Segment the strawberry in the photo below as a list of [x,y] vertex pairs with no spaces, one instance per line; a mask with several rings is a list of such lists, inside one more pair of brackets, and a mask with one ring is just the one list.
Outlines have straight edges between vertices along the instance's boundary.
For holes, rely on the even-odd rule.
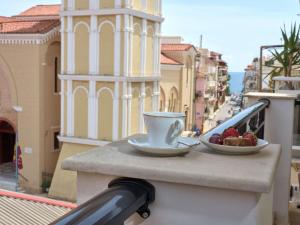
[[224,131],[222,135],[222,139],[224,139],[230,137],[239,137],[240,135],[237,129],[236,129],[232,127],[229,128]]
[[217,134],[213,134],[209,139],[209,141],[210,143],[222,145],[223,143],[221,135],[216,133]]
[[252,146],[256,146],[257,144],[257,139],[256,135],[252,132],[246,132],[243,134],[243,138],[246,138],[251,140],[251,142]]

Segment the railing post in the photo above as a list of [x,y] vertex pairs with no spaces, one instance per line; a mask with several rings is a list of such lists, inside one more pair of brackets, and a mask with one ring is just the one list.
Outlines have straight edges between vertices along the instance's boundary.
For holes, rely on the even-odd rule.
[[271,143],[276,144],[281,144],[282,150],[281,156],[279,160],[278,168],[275,175],[274,186],[273,213],[274,211],[276,225],[288,225],[289,223],[288,209],[290,184],[291,163],[292,141],[293,137],[294,111],[294,102],[298,95],[288,94],[260,93],[249,93],[244,96],[248,98],[248,105],[256,101],[261,98],[266,98],[270,99],[271,103],[269,108],[265,112],[265,117],[264,138]]

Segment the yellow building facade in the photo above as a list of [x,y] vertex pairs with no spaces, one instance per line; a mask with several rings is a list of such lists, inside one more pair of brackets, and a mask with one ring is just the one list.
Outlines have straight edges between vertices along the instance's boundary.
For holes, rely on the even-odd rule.
[[[60,24],[58,15],[51,15],[51,11],[48,15],[36,15],[34,7],[14,17],[8,17],[1,21],[0,18],[0,135],[0,166],[8,163],[13,164],[13,158],[15,142],[16,137],[18,137],[22,152],[23,168],[20,172],[21,175],[19,181],[23,189],[28,192],[40,192],[43,181],[45,175],[54,173],[56,162],[59,156],[59,144],[56,138],[60,130],[60,109],[59,80],[56,72],[60,67],[60,37],[59,30]],[[56,5],[52,5],[50,11],[60,7]],[[0,184],[3,181],[1,176]]]
[[160,84],[160,106],[158,110],[168,112],[180,112],[185,113],[186,117],[185,126],[186,124],[185,130],[188,131],[192,129],[193,125],[195,125],[195,113],[194,109],[195,89],[195,60],[197,52],[194,46],[190,44],[181,43],[181,37],[163,37],[163,42],[161,48],[161,76],[162,78]]
[[160,56],[160,34],[162,18],[161,13],[161,0],[63,0],[61,8],[61,43],[62,47],[61,58],[61,120],[60,141],[64,144],[57,164],[50,191],[50,196],[74,201],[76,197],[76,173],[61,170],[61,162],[68,157],[128,136],[137,133],[144,132],[143,111],[158,111],[159,106]]

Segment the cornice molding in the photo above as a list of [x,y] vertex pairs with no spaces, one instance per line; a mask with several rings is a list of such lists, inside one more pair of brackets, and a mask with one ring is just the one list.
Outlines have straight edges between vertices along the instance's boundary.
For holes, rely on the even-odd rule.
[[164,21],[164,18],[160,16],[156,15],[154,15],[144,12],[129,8],[115,8],[113,9],[105,9],[91,10],[93,9],[85,10],[72,10],[64,11],[59,14],[62,16],[96,16],[115,15],[130,15],[141,18],[153,21],[158,22],[160,23]]
[[53,38],[58,36],[60,33],[60,26],[58,26],[56,27],[47,33],[43,34],[12,34],[0,33],[0,44],[19,44],[26,45],[24,44],[34,45],[38,45],[47,43],[47,42]]
[[66,80],[85,81],[89,81],[93,80],[95,81],[114,82],[147,82],[160,81],[162,77],[158,76],[152,76],[134,77],[114,76],[108,76],[88,75],[78,75],[62,74],[64,75],[59,75],[59,78],[62,80]]

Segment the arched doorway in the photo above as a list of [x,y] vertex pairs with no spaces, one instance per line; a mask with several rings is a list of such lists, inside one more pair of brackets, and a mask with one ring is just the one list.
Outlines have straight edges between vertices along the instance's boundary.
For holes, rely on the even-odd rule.
[[13,162],[14,150],[15,142],[16,138],[16,134],[14,129],[12,125],[8,122],[0,119],[0,165]]

